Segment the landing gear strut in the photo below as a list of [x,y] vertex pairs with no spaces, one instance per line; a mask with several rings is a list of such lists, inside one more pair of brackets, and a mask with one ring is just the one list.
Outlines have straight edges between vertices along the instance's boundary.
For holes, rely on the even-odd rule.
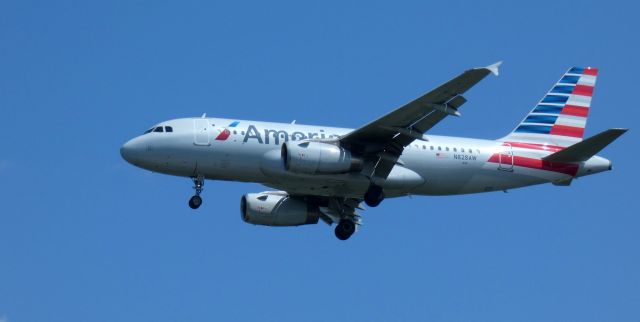
[[351,220],[346,219],[342,219],[338,224],[335,229],[335,234],[338,239],[343,240],[347,240],[354,233],[356,228],[356,224]]
[[366,192],[364,196],[364,200],[367,205],[371,207],[375,207],[377,206],[384,200],[385,196],[382,187],[375,185],[372,184]]
[[192,178],[192,179],[194,183],[195,195],[191,197],[188,204],[191,209],[198,209],[201,205],[203,201],[200,195],[203,189],[204,181],[204,177],[200,176]]

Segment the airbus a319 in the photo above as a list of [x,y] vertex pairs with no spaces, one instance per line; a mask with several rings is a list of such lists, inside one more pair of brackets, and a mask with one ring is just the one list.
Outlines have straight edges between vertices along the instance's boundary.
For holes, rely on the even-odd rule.
[[195,191],[188,204],[193,209],[200,208],[205,180],[256,182],[276,190],[246,194],[241,197],[241,218],[248,223],[271,226],[293,226],[317,223],[321,220],[330,225],[335,224],[335,236],[344,241],[354,234],[361,221],[362,202],[371,207],[376,207],[386,198],[414,195],[449,195],[499,191],[546,183],[567,187],[576,178],[613,169],[612,162],[596,154],[627,130],[612,128],[584,140],[584,132],[598,69],[574,67],[568,70],[510,134],[495,140],[429,135],[430,129],[449,116],[460,116],[460,108],[467,101],[462,95],[492,72],[497,76],[500,62],[486,67],[471,69],[401,107],[357,129],[203,117],[175,119],[159,123],[123,145],[120,152],[124,159],[135,166],[155,172],[191,178]]

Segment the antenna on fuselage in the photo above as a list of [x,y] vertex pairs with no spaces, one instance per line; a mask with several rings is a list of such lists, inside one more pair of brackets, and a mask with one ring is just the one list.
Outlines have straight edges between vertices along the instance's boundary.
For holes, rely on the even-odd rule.
[[201,116],[201,118],[206,118],[206,112],[202,114],[204,115]]
[[296,122],[295,118],[290,124],[295,124]]

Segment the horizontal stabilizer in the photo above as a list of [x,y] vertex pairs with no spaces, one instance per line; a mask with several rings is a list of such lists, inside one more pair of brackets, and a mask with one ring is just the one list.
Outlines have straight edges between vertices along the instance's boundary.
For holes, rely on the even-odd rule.
[[596,154],[627,131],[627,129],[609,129],[587,139],[572,145],[564,149],[543,158],[543,160],[553,162],[581,162],[587,160]]

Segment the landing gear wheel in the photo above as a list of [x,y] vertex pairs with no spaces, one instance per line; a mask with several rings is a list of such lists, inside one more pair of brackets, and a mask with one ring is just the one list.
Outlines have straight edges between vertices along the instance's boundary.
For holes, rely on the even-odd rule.
[[201,199],[200,195],[203,189],[204,181],[204,177],[202,176],[192,177],[194,184],[195,195],[191,197],[188,204],[191,209],[197,209],[201,206],[202,202],[202,197]]
[[341,220],[338,224],[335,229],[335,234],[338,239],[343,240],[347,240],[354,233],[356,228],[356,224],[353,221],[349,220]]
[[191,197],[189,201],[189,207],[192,209],[198,209],[202,203],[202,199],[199,195],[195,195]]
[[367,205],[371,207],[375,207],[379,205],[384,199],[385,198],[384,193],[382,187],[375,185],[371,185],[367,191],[364,196],[364,200]]

